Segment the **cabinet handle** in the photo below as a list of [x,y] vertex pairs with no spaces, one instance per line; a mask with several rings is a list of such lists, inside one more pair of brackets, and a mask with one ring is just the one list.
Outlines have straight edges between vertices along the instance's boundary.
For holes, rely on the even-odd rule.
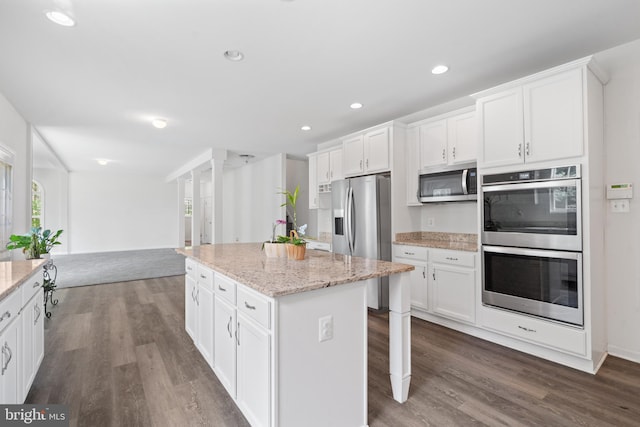
[[231,330],[231,326],[232,318],[230,315],[229,321],[227,327],[228,332],[230,336],[230,338],[234,338],[233,337]]
[[188,272],[189,271],[192,271],[192,267],[187,267]]
[[404,254],[407,255],[415,255],[415,253],[411,252],[409,252],[405,251]]
[[218,284],[218,289],[223,292],[226,292],[227,290],[227,289],[222,287],[219,285]]
[[363,162],[364,161],[360,160],[360,169],[362,172],[363,168]]
[[537,332],[536,330],[528,328],[518,325],[518,328],[523,330],[527,332],[535,332],[533,333]]
[[434,269],[432,274],[433,280],[436,280],[435,269]]
[[458,261],[458,258],[452,257],[446,257],[447,260],[454,261]]
[[2,372],[1,375],[5,375],[4,374],[7,369],[10,362],[12,358],[12,352],[6,341],[2,349],[2,353],[5,354],[5,349],[8,354],[8,357],[6,362],[2,368]]
[[34,320],[34,325],[36,325],[38,321],[41,314],[41,310],[39,306],[39,305],[36,304],[34,307],[34,311],[36,312],[36,316]]
[[196,295],[195,300],[197,305],[199,306],[199,288],[196,293]]
[[240,335],[239,333],[240,325],[238,321],[236,331],[235,330],[237,345],[240,346]]
[[518,157],[521,158],[522,156],[522,144],[520,144],[522,143],[518,144]]
[[426,279],[426,267],[423,267],[423,279]]
[[32,287],[33,288],[35,288],[33,289],[43,286],[38,282],[36,281]]
[[208,277],[206,275],[200,274],[200,276],[202,279],[206,279]]
[[456,154],[456,149],[454,146],[452,150],[452,155],[455,160]]
[[329,174],[327,171],[325,174],[325,179],[328,179],[329,178]]
[[8,311],[6,311],[0,318],[0,322],[6,319],[9,319],[11,317],[11,313]]
[[365,164],[367,169],[368,167],[369,169],[369,163],[368,158],[367,157]]
[[446,150],[444,147],[442,150],[442,159],[445,160],[446,158]]
[[194,288],[196,287],[192,288],[192,300],[195,301],[195,292],[196,288]]
[[526,156],[528,156],[530,155],[530,143],[528,142],[527,141],[525,150]]
[[248,304],[245,300],[244,304],[246,308],[251,310],[255,310],[256,308],[255,306]]

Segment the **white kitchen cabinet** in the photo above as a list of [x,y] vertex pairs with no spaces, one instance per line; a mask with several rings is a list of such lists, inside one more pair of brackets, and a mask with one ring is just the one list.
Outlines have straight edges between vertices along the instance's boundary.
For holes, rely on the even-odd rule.
[[201,353],[210,366],[214,367],[214,295],[210,286],[199,281],[196,301],[197,309],[197,337],[195,343]]
[[215,372],[218,378],[230,395],[235,399],[236,393],[236,308],[231,305],[216,294],[215,301],[215,343],[214,348]]
[[240,312],[237,316],[237,402],[244,415],[252,426],[268,426],[270,422],[271,370],[271,341],[269,332],[255,323],[247,316]]
[[582,69],[578,68],[531,81],[502,91],[478,98],[477,107],[481,128],[481,146],[479,163],[483,167],[489,167],[520,164],[583,156],[584,139],[584,113]]
[[19,404],[23,403],[20,394],[20,378],[18,366],[19,359],[22,357],[19,346],[19,329],[20,321],[17,319],[13,319],[0,334],[0,403],[5,404]]
[[318,185],[325,185],[329,184],[333,181],[343,179],[342,166],[343,157],[342,154],[342,148],[331,150],[332,151],[322,152],[317,154],[317,177]]
[[378,129],[365,132],[362,134],[343,140],[343,156],[344,176],[351,176],[365,174],[369,174],[389,171],[390,167],[390,142],[389,127],[383,127]]
[[185,277],[185,330],[194,341],[196,337],[197,308],[196,303],[197,283],[196,279],[187,274]]
[[313,153],[308,156],[309,168],[309,209],[318,209],[318,183],[317,160],[317,154]]
[[419,126],[420,152],[420,169],[444,165],[451,165],[476,161],[477,155],[477,133],[476,116],[474,110],[425,123]]
[[21,336],[22,348],[21,352],[20,383],[21,387],[20,394],[20,401],[24,402],[44,356],[44,314],[42,292],[40,283],[38,283],[38,289],[29,302],[22,309],[20,317],[21,325]]
[[393,261],[408,264],[415,266],[414,270],[410,272],[411,278],[411,288],[410,301],[412,309],[419,309],[425,311],[429,311],[429,299],[428,260],[428,249],[425,247],[402,245],[395,245],[393,249]]
[[433,313],[467,323],[475,323],[476,292],[475,269],[475,253],[435,249],[430,251],[431,286],[432,309]]
[[194,262],[190,259],[186,259],[185,264],[186,273],[185,280],[185,329],[192,339],[195,345],[210,366],[214,367],[214,295],[213,290],[214,274],[212,270]]
[[407,130],[407,137],[405,154],[406,174],[407,185],[406,186],[406,202],[407,206],[422,206],[418,199],[419,181],[420,166],[419,149],[419,144],[418,127]]

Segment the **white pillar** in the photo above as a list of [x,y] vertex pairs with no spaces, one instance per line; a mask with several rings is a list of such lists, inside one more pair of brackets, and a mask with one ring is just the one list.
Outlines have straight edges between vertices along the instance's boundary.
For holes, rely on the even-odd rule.
[[178,230],[177,247],[185,247],[185,180],[182,176],[177,179],[177,209],[176,213],[178,225]]
[[223,197],[223,165],[226,158],[226,150],[223,155],[221,154],[211,160],[212,173],[211,198],[212,237],[211,242],[215,244],[223,242],[223,205],[222,201]]
[[200,170],[191,170],[192,182],[192,223],[191,234],[192,246],[199,246],[201,242],[200,236],[201,214],[201,203],[200,190],[201,186],[200,181]]
[[402,404],[408,399],[408,395],[411,377],[411,321],[410,300],[411,278],[410,271],[398,274],[394,274],[389,277],[389,342],[390,376],[393,398]]

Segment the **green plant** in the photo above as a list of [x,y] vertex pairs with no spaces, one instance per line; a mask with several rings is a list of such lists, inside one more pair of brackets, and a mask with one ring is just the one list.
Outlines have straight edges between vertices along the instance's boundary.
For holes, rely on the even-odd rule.
[[295,230],[297,230],[297,219],[296,208],[297,200],[299,193],[299,184],[292,193],[291,191],[285,189],[277,194],[282,194],[286,196],[285,202],[280,205],[280,207],[289,206],[292,208],[293,228]]
[[53,246],[62,244],[57,239],[64,230],[59,230],[54,233],[48,229],[44,230],[40,227],[32,227],[30,232],[22,235],[11,235],[10,240],[6,247],[8,250],[21,249],[28,259],[39,259],[41,254],[45,254],[49,252]]

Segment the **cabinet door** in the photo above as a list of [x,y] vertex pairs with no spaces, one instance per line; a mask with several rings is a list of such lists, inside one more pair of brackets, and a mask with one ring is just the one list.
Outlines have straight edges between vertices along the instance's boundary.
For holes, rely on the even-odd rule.
[[244,415],[252,426],[268,426],[270,422],[271,394],[271,377],[270,373],[271,355],[270,335],[263,329],[241,314],[238,314],[237,329],[237,402]]
[[384,128],[378,130],[369,132],[364,135],[364,148],[365,152],[364,159],[364,168],[366,172],[378,172],[387,171],[390,169],[389,152],[389,128]]
[[410,272],[411,278],[411,291],[410,300],[411,306],[425,311],[429,311],[428,291],[427,264],[415,264],[402,260],[409,264],[415,265],[415,270]]
[[344,178],[343,171],[343,152],[341,148],[337,150],[333,150],[329,153],[330,157],[330,171],[329,175],[330,177],[330,181],[340,180]]
[[526,162],[533,162],[583,156],[583,108],[582,69],[576,69],[523,86],[524,110],[524,133],[525,137],[524,146]]
[[364,172],[364,139],[362,135],[357,136],[343,141],[343,163],[344,169],[343,171],[345,176],[356,175],[360,174]]
[[478,138],[478,130],[475,112],[471,112],[453,117],[447,120],[448,144],[448,163],[453,164],[466,163],[476,161],[478,146],[477,142]]
[[21,388],[19,397],[21,402],[25,399],[36,375],[44,354],[44,340],[43,303],[41,295],[39,291],[25,306],[19,319],[21,323],[22,345],[20,353],[21,354],[20,379]]
[[475,271],[474,269],[438,264],[432,264],[431,268],[432,290],[432,309],[434,313],[457,320],[471,323],[475,323]]
[[197,317],[197,336],[196,345],[207,362],[213,367],[214,363],[214,295],[208,287],[199,284],[196,295]]
[[423,168],[447,164],[447,120],[439,120],[439,121],[428,123],[419,127],[420,149],[420,167]]
[[318,192],[317,169],[317,156],[313,155],[308,157],[309,165],[309,209],[318,209]]
[[480,157],[477,162],[484,167],[489,167],[505,165],[520,164],[524,162],[523,131],[524,133],[522,98],[522,88],[515,88],[510,90],[489,96],[478,100],[477,105],[478,119],[480,123]]
[[195,295],[197,291],[197,284],[195,279],[194,279],[188,275],[185,278],[185,330],[194,341],[196,340],[196,313],[197,307],[195,301]]
[[418,199],[419,177],[420,162],[419,151],[418,128],[412,128],[407,131],[407,138],[405,154],[406,170],[406,186],[407,190],[406,195],[407,206],[422,206]]
[[331,182],[330,175],[330,156],[329,152],[324,152],[317,155],[317,170],[318,184],[322,185],[323,184],[328,184]]
[[215,371],[218,378],[230,395],[235,399],[236,393],[236,309],[215,296],[215,315],[214,351]]
[[17,320],[11,323],[0,335],[0,403],[5,404],[19,404],[23,403],[19,395],[19,382],[18,359],[22,357],[18,344],[18,326],[21,322]]

